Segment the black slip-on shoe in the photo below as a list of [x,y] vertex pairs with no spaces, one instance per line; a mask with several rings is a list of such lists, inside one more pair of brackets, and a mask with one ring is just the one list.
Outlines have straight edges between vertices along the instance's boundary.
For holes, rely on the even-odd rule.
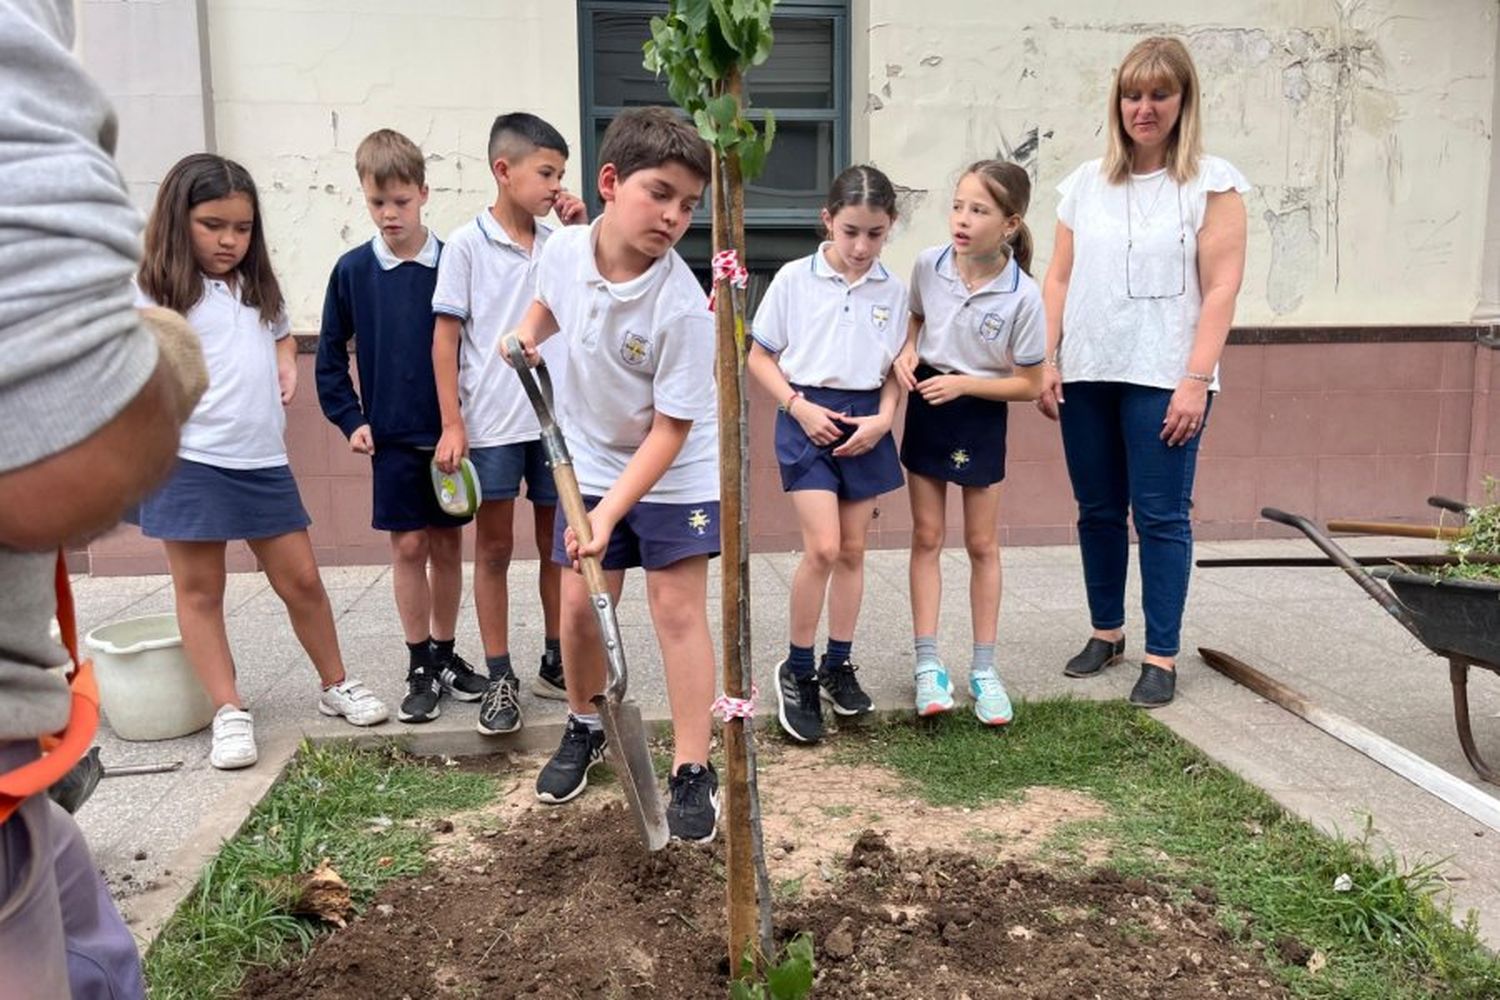
[[1142,665],[1141,673],[1129,696],[1130,704],[1144,708],[1156,708],[1165,706],[1174,700],[1176,672],[1148,663]]
[[1065,676],[1075,678],[1092,677],[1107,667],[1122,661],[1125,648],[1125,638],[1112,642],[1091,636],[1081,652],[1069,660],[1064,670]]

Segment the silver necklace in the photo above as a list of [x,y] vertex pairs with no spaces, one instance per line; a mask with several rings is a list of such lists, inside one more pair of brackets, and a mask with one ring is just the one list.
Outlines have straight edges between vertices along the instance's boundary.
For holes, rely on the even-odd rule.
[[[1153,196],[1148,204],[1142,208],[1137,216],[1140,224],[1143,228],[1147,227],[1158,206],[1170,178],[1168,173],[1164,170],[1158,179]],[[1135,175],[1131,175],[1126,187],[1127,205],[1127,215],[1130,214],[1132,198],[1131,193],[1137,182]]]

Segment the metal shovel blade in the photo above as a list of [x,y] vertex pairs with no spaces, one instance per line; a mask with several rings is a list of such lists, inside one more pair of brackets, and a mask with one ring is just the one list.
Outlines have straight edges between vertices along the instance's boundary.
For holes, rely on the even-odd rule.
[[665,812],[648,746],[647,735],[639,707],[631,701],[614,701],[603,694],[592,699],[601,717],[608,741],[608,752],[644,844],[649,851],[658,851],[667,845],[670,835]]

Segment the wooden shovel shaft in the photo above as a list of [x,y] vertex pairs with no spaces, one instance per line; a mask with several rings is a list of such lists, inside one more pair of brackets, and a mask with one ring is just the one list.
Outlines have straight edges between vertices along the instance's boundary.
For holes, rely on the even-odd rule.
[[[554,464],[552,469],[559,504],[562,508],[567,526],[572,529],[580,544],[586,545],[592,542],[591,528],[586,507],[573,469],[570,464]],[[583,575],[590,595],[608,594],[607,580],[598,558],[590,556],[580,560]]]
[[1460,528],[1449,526],[1427,526],[1391,523],[1344,520],[1332,520],[1327,523],[1327,529],[1332,532],[1354,533],[1402,537],[1419,538],[1438,541],[1446,541],[1456,539],[1462,533]]

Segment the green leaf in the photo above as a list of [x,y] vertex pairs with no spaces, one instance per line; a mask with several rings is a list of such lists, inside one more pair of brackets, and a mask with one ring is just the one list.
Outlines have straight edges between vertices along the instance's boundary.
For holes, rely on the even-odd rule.
[[727,129],[733,126],[739,113],[739,104],[733,95],[724,94],[707,102],[707,110],[712,117],[722,128]]
[[707,142],[717,148],[720,143],[720,131],[708,111],[701,108],[693,112],[693,120],[701,137]]
[[692,36],[702,32],[707,24],[711,7],[711,0],[672,0],[669,9],[680,18],[686,31]]

